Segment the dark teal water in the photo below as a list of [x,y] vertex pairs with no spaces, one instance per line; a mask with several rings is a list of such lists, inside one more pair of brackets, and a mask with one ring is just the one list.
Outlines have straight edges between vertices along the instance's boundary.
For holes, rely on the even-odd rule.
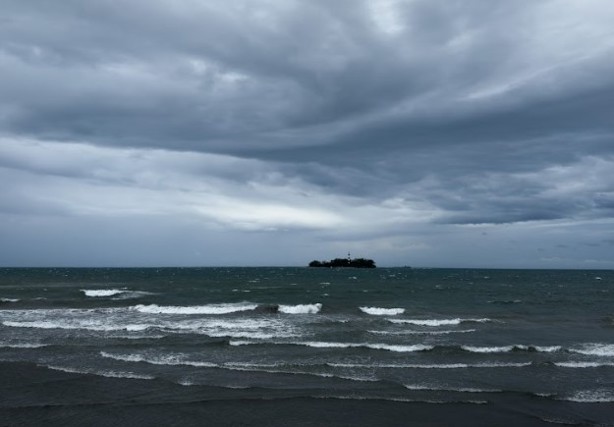
[[358,399],[433,404],[499,405],[505,400],[547,422],[586,422],[588,413],[607,414],[614,401],[614,271],[566,271],[411,269],[208,268],[170,269],[0,269],[0,361],[27,361],[57,370],[117,378],[162,380],[188,387],[208,386],[269,391],[291,391],[294,395],[336,400]]

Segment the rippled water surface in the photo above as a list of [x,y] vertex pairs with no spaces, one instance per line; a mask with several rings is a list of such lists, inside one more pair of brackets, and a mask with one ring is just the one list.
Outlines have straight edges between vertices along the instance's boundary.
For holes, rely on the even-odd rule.
[[460,402],[484,405],[504,395],[524,396],[532,402],[558,401],[597,405],[614,403],[614,273],[609,271],[550,271],[414,269],[204,268],[185,269],[0,269],[0,361],[28,361],[57,370],[139,380],[161,379],[186,386],[196,385],[300,391],[306,396],[328,399],[376,399],[438,403]]

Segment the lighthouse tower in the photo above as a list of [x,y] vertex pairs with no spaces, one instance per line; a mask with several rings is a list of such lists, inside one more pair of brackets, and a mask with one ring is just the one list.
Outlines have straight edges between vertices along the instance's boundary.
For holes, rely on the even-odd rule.
[[351,255],[349,251],[348,252],[348,258],[347,256],[348,263],[351,263]]

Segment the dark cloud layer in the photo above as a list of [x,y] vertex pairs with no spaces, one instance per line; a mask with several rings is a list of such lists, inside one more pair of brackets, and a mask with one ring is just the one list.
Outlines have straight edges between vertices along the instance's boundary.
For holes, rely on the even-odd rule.
[[[78,258],[78,236],[94,235],[86,224],[103,223],[117,231],[114,245],[123,239],[136,246],[149,229],[157,252],[150,257],[160,264],[169,252],[160,241],[186,242],[186,263],[238,263],[249,258],[249,249],[235,260],[210,254],[215,244],[200,244],[196,236],[171,230],[195,227],[218,242],[225,232],[234,247],[265,241],[269,247],[255,263],[296,263],[313,250],[346,251],[348,246],[379,252],[387,263],[442,265],[585,266],[614,267],[594,244],[610,239],[614,206],[614,34],[614,6],[608,0],[489,1],[485,0],[243,1],[146,0],[126,2],[69,0],[60,2],[3,0],[0,24],[0,173],[3,177],[0,212],[11,225],[0,230],[20,251],[3,250],[3,264],[48,263],[45,250],[33,249],[31,262],[22,242],[32,238],[34,248],[48,246],[55,233],[31,234],[34,217],[71,237],[73,243],[58,251],[56,263],[104,264],[112,243],[99,242],[99,258]],[[513,255],[497,255],[507,240],[481,239],[486,228],[489,235],[515,233]],[[291,256],[274,248],[300,238],[305,244]],[[563,251],[564,245],[590,248],[572,255]],[[543,260],[523,255],[540,246]],[[145,216],[143,228],[129,226]]]

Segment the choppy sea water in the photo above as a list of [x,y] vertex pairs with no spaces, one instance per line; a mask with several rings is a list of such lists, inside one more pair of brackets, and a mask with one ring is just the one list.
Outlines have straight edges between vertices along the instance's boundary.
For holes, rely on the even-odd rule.
[[56,370],[138,380],[161,379],[187,387],[203,385],[232,389],[289,390],[295,395],[325,399],[384,400],[436,404],[488,405],[509,396],[538,415],[540,405],[548,409],[541,418],[552,423],[586,422],[586,411],[577,416],[567,406],[564,414],[553,414],[551,402],[565,402],[593,408],[614,407],[614,271],[481,270],[382,268],[372,270],[289,268],[170,268],[166,269],[0,269],[0,361],[27,361]]

